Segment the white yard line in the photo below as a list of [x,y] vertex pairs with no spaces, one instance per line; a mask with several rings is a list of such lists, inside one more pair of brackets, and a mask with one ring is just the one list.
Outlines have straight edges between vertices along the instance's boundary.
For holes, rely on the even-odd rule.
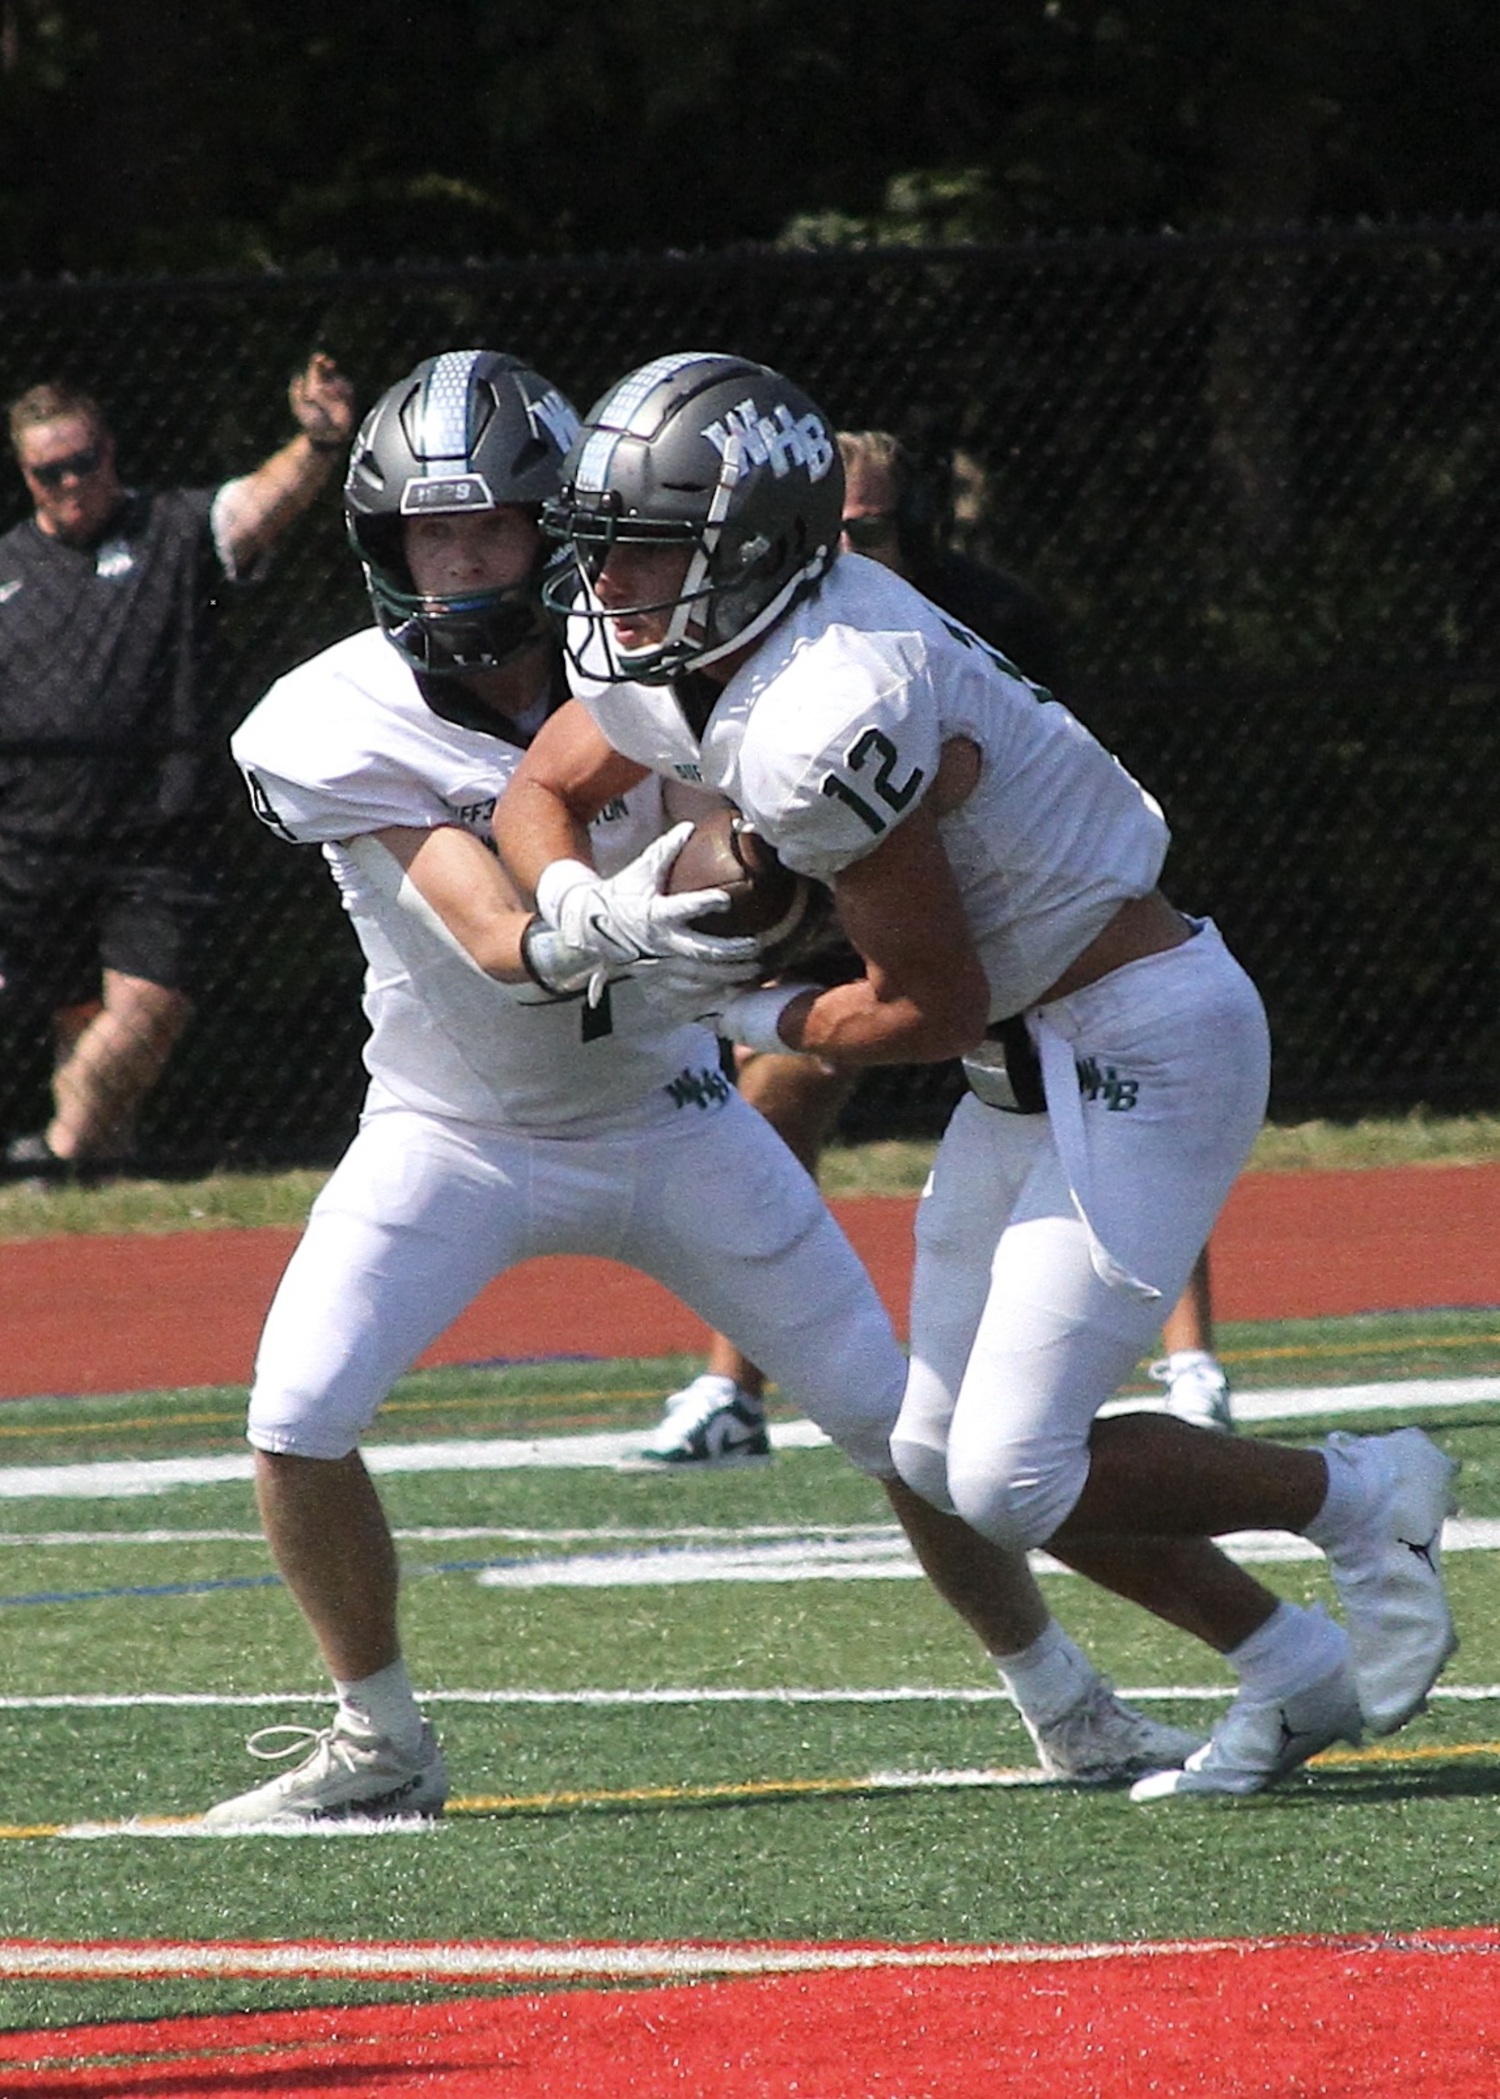
[[[589,1467],[612,1469],[639,1450],[645,1431],[571,1436],[367,1444],[363,1451],[369,1471],[382,1476],[442,1471],[487,1471]],[[176,1488],[250,1481],[253,1463],[248,1451],[209,1457],[115,1461],[37,1466],[0,1467],[0,1500],[127,1498],[168,1492]],[[1238,1419],[1263,1421],[1388,1410],[1404,1413],[1430,1408],[1500,1401],[1500,1378],[1475,1377],[1236,1393],[1234,1405]],[[808,1420],[772,1424],[770,1441],[778,1451],[822,1447],[829,1440]],[[1107,1413],[1134,1408],[1161,1411],[1162,1402],[1147,1398],[1113,1402]]]
[[[962,1706],[1010,1705],[1010,1699],[998,1686],[766,1687],[689,1687],[542,1689],[420,1689],[417,1694],[423,1705],[518,1708],[656,1708],[724,1706],[798,1707],[927,1704]],[[0,1695],[0,1711],[178,1709],[261,1709],[327,1705],[330,1692],[326,1688],[250,1694],[147,1692]],[[1219,1684],[1122,1686],[1119,1695],[1132,1702],[1224,1702],[1231,1696],[1232,1685]],[[1468,1703],[1500,1702],[1500,1684],[1438,1684],[1430,1694],[1432,1700]]]

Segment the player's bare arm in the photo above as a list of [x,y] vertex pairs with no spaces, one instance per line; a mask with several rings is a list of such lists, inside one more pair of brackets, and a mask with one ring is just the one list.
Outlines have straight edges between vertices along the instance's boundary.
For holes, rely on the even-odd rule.
[[498,803],[493,820],[494,837],[502,862],[519,889],[530,899],[542,870],[555,860],[594,861],[587,825],[607,803],[644,780],[648,770],[614,751],[580,703],[569,700],[548,719],[532,743]]
[[371,835],[399,864],[409,883],[480,970],[501,982],[524,983],[530,980],[521,949],[522,936],[533,914],[522,903],[506,873],[479,838],[455,825],[442,824],[431,828],[388,827]]
[[942,842],[936,809],[925,801],[868,853],[837,876],[834,892],[841,925],[866,965],[865,977],[793,1003],[780,1018],[779,1030],[788,1047],[847,1064],[938,1061],[970,1050],[983,1036],[989,1020],[989,987],[966,924],[960,893]]

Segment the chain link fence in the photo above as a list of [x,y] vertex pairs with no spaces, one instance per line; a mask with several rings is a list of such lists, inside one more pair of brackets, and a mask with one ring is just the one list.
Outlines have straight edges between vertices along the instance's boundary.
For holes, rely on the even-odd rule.
[[[1499,1106],[1496,549],[1500,544],[1500,226],[1227,237],[1103,238],[936,252],[750,253],[230,279],[0,287],[0,385],[8,398],[43,377],[65,376],[105,401],[127,482],[205,486],[254,464],[289,435],[285,383],[314,346],[332,350],[368,401],[423,355],[468,343],[515,350],[585,406],[630,366],[673,347],[732,349],[787,370],[843,425],[893,427],[917,447],[952,502],[956,542],[1028,581],[1062,622],[1072,670],[1063,696],[1163,801],[1175,838],[1166,887],[1182,908],[1212,912],[1263,988],[1277,1049],[1272,1112],[1280,1119]],[[351,1134],[362,1088],[359,956],[317,852],[292,850],[259,830],[223,750],[223,738],[279,670],[364,623],[366,605],[333,494],[292,533],[263,584],[229,594],[214,675],[217,724],[200,820],[213,839],[228,899],[199,1011],[148,1107],[143,1149],[162,1169],[328,1160]],[[947,1070],[870,1073],[844,1119],[853,1137],[933,1130],[955,1093]],[[45,1122],[48,1045],[25,1039],[0,1044],[0,1136]],[[0,528],[26,513],[15,471],[5,481]]]

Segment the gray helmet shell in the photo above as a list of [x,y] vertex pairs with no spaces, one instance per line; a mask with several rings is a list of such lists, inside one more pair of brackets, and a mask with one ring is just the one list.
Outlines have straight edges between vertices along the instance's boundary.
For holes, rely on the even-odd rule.
[[513,504],[536,511],[560,486],[560,467],[579,425],[576,411],[553,384],[514,356],[470,348],[429,357],[383,394],[364,419],[354,444],[343,495],[349,537],[362,562],[376,620],[416,670],[433,675],[459,676],[496,667],[548,632],[539,596],[546,549],[540,546],[535,571],[520,585],[436,599],[417,592],[405,559],[402,528],[407,517],[492,510]]
[[[543,527],[570,546],[575,560],[567,572],[549,577],[544,594],[551,609],[567,616],[568,650],[586,677],[657,682],[713,661],[753,641],[817,583],[838,551],[845,475],[831,422],[802,390],[767,366],[713,352],[682,352],[655,360],[624,377],[593,406],[563,465],[561,491],[543,505]],[[648,648],[624,650],[611,631],[609,619],[590,589],[614,544],[622,541],[679,543],[693,549],[680,592],[666,604],[632,609],[672,612],[666,639]]]

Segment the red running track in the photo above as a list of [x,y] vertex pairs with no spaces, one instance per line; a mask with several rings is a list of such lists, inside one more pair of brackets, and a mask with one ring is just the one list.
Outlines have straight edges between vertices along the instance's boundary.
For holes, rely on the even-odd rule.
[[[0,1243],[0,1398],[248,1383],[257,1333],[296,1234],[271,1230],[221,1230],[166,1235],[78,1236]],[[1234,1190],[1213,1240],[1216,1314],[1226,1322],[1335,1316],[1371,1311],[1500,1305],[1500,1164],[1246,1175]],[[657,1284],[611,1262],[551,1257],[527,1264],[491,1285],[422,1360],[429,1365],[560,1355],[651,1356],[698,1351],[706,1338],[703,1325]],[[904,1330],[913,1203],[905,1198],[867,1198],[833,1204],[899,1326]]]

